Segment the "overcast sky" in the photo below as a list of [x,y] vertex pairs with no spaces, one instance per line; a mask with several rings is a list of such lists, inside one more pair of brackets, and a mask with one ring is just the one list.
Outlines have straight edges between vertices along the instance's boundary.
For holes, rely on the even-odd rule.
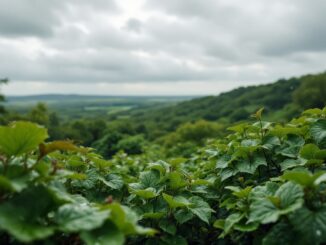
[[216,94],[236,87],[269,82],[282,78],[325,71],[326,65],[326,0],[152,0],[0,0],[0,77],[8,77],[12,81],[1,89],[6,94],[77,93],[86,94],[131,95],[183,95]]

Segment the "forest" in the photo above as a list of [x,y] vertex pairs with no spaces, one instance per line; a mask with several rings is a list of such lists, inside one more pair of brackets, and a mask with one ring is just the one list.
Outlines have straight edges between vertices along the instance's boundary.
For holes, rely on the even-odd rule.
[[[109,113],[102,113],[89,116],[87,111],[80,110],[78,114],[60,113],[60,108],[41,102],[23,110],[8,106],[5,96],[0,96],[0,244],[85,244],[89,245],[154,244],[326,244],[326,72],[287,79],[281,79],[273,83],[239,88],[216,96],[179,98],[158,103],[142,99],[138,106]],[[6,79],[2,79],[0,83],[11,83]]]

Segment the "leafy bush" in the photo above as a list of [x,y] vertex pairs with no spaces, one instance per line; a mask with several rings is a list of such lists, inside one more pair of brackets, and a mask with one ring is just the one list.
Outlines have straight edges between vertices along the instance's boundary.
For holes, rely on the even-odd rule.
[[71,244],[176,244],[326,244],[326,173],[325,169],[326,151],[326,108],[306,110],[302,116],[284,124],[276,124],[262,120],[262,109],[254,115],[254,122],[238,124],[228,129],[233,132],[223,139],[213,140],[205,146],[194,151],[190,158],[174,158],[152,161],[149,153],[136,156],[119,153],[109,160],[104,160],[90,149],[74,146],[71,142],[59,141],[44,143],[47,136],[46,130],[32,123],[20,122],[4,127],[0,127],[0,152],[1,157],[0,178],[0,244],[28,243],[36,241]]
[[[137,225],[138,216],[129,208],[111,199],[110,192],[121,188],[123,184],[120,177],[107,171],[109,163],[87,149],[74,146],[71,142],[59,141],[44,143],[44,140],[48,137],[46,129],[29,122],[16,122],[8,126],[0,126],[0,150],[1,154],[0,177],[0,244],[8,244],[27,243],[39,240],[60,244],[78,244],[82,242],[86,244],[122,244],[125,240],[125,235],[142,234],[152,235],[154,231]],[[92,193],[92,189],[96,189],[96,193]]]

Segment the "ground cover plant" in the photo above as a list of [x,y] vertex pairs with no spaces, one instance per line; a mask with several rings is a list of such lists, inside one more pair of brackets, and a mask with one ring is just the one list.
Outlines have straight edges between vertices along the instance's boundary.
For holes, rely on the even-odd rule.
[[111,160],[105,160],[92,149],[75,146],[71,141],[59,141],[47,142],[48,134],[46,129],[33,123],[19,121],[0,127],[0,244],[188,244],[321,244],[326,242],[326,173],[325,169],[326,149],[326,108],[305,110],[300,118],[296,118],[285,124],[263,121],[263,109],[256,112],[251,120],[228,128],[230,134],[224,138],[212,140],[197,150],[188,158],[170,158],[159,160],[149,152],[136,156],[130,156],[122,152],[118,153]]

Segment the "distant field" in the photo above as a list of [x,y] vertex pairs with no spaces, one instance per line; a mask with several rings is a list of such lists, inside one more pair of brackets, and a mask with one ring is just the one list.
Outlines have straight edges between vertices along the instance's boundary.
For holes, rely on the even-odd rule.
[[160,107],[162,106],[169,105],[194,98],[191,96],[98,96],[76,95],[37,95],[33,96],[7,96],[6,107],[11,110],[22,113],[26,113],[39,102],[45,103],[51,111],[55,111],[61,116],[67,119],[76,118],[112,116],[120,112],[126,112],[133,109]]

